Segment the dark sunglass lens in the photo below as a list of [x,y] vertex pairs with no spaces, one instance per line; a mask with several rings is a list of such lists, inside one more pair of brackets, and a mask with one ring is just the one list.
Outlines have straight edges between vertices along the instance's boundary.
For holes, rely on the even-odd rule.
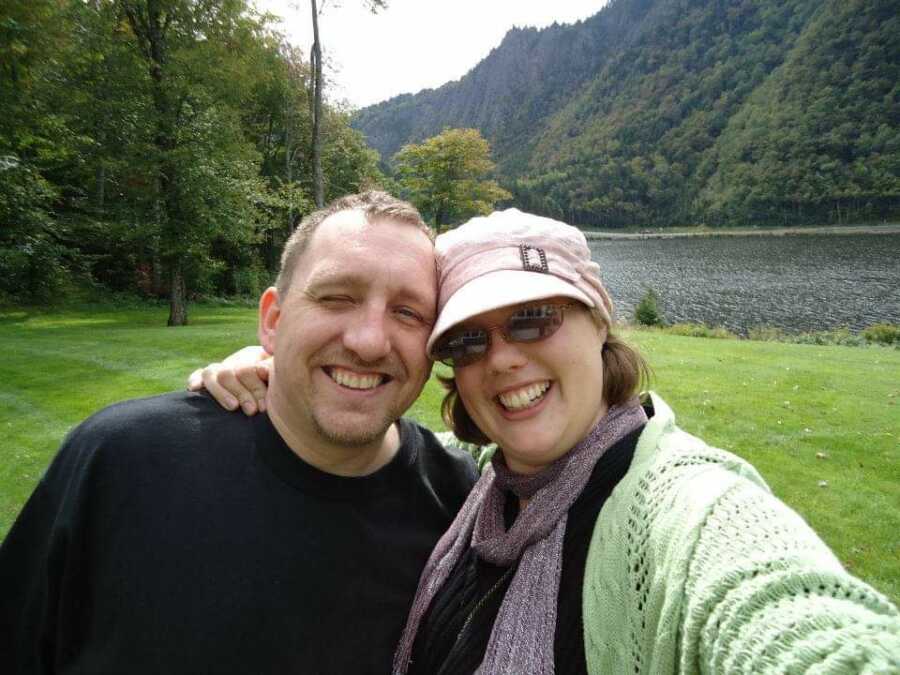
[[433,353],[436,360],[452,367],[462,366],[477,360],[486,352],[488,345],[488,333],[482,329],[473,329],[447,334],[434,346]]
[[507,333],[510,339],[520,342],[532,342],[549,337],[558,329],[562,322],[562,311],[557,305],[539,305],[522,309],[511,316],[507,324]]

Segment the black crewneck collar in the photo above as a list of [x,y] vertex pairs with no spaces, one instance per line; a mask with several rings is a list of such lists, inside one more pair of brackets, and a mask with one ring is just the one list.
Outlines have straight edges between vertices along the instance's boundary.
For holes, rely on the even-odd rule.
[[419,432],[409,420],[401,419],[396,422],[398,428],[400,447],[391,461],[371,474],[357,477],[347,477],[331,474],[314,467],[294,453],[277,431],[267,414],[261,412],[252,419],[257,454],[279,479],[297,489],[329,499],[340,500],[360,500],[389,491],[398,479],[402,479],[405,471],[415,460],[416,443],[412,442],[412,436]]

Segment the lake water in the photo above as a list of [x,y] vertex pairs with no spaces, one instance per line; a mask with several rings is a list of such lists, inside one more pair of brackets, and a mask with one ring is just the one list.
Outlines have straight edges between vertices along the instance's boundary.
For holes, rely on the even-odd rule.
[[666,322],[701,322],[711,325],[720,325],[744,334],[753,326],[770,325],[793,331],[823,330],[845,326],[857,331],[878,322],[900,323],[900,232],[879,234],[691,237],[666,239],[590,240],[593,259],[600,264],[602,277],[615,302],[620,317],[632,319],[634,307],[649,287],[659,295]]

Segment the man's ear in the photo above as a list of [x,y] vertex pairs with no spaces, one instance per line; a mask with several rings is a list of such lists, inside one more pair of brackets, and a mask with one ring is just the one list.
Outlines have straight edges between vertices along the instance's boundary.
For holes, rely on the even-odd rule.
[[280,318],[280,308],[278,290],[274,287],[269,287],[262,295],[259,302],[259,315],[258,336],[260,343],[269,354],[275,354],[275,338],[277,325]]

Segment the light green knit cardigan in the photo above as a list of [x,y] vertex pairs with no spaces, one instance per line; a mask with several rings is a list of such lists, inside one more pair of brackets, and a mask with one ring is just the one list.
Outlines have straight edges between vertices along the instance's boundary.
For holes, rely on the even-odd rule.
[[747,673],[900,674],[900,613],[884,596],[846,572],[829,549],[796,513],[775,498],[755,468],[728,452],[713,448],[676,427],[674,413],[660,397],[650,392],[654,414],[640,436],[630,468],[604,505],[593,533],[586,566],[583,605],[586,659],[590,674]]
[[584,601],[585,649],[589,673],[900,673],[900,617],[896,608],[874,589],[847,573],[824,543],[797,514],[773,496],[756,470],[740,458],[709,446],[676,427],[674,413],[659,396],[651,393],[654,414],[640,437],[631,466],[602,509],[591,541],[585,574]]

